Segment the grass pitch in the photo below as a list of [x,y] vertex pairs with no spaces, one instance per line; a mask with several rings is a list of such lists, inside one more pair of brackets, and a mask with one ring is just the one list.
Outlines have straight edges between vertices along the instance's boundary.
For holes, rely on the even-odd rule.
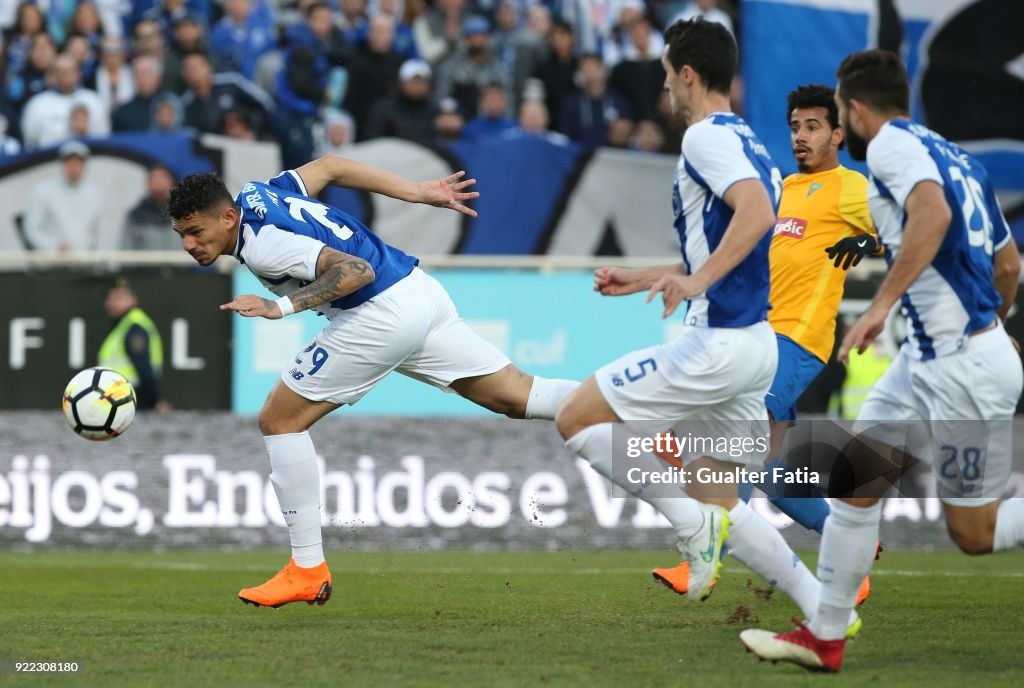
[[236,597],[237,589],[268,579],[286,559],[286,552],[207,553],[177,552],[165,554],[113,552],[0,554],[0,660],[77,660],[86,666],[83,675],[0,675],[0,685],[185,686],[612,686],[861,686],[1024,686],[1024,655],[1020,654],[1024,553],[972,559],[954,552],[920,553],[886,552],[876,571],[873,596],[862,609],[866,628],[848,648],[843,672],[837,676],[811,675],[792,665],[759,663],[742,649],[736,634],[750,625],[783,630],[797,609],[780,594],[768,595],[746,570],[730,559],[715,594],[703,605],[669,593],[649,576],[650,566],[674,563],[670,552],[589,551],[545,553],[391,552],[331,552],[334,597],[323,609],[300,604],[274,610],[243,605]]

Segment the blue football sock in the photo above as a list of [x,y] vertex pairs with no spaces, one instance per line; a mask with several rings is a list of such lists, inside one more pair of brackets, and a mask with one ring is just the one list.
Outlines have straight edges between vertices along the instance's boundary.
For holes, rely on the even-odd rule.
[[[830,508],[815,485],[800,482],[786,483],[784,476],[781,482],[775,486],[775,494],[770,496],[769,501],[777,508],[798,523],[808,529],[822,533],[825,521],[830,512]],[[787,476],[795,472],[786,466],[784,460],[778,459],[765,467],[771,470],[777,467],[781,467]]]
[[[824,523],[830,512],[830,507],[822,497],[820,492],[815,486],[799,483],[788,484],[768,482],[757,486],[767,495],[771,504],[798,523],[810,530],[814,530],[819,533],[823,532]],[[747,481],[739,485],[739,497],[748,502],[752,493],[753,485]],[[766,470],[770,476],[773,468],[780,467],[789,472],[781,458],[766,464]]]
[[779,497],[768,499],[774,506],[798,523],[808,529],[822,533],[825,521],[831,511],[827,502],[822,497]]

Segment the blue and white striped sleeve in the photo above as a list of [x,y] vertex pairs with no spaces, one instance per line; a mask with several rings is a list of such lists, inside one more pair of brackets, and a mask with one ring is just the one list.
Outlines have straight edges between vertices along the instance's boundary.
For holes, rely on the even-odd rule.
[[741,138],[727,127],[713,124],[707,121],[703,121],[691,127],[684,137],[682,144],[683,157],[686,163],[699,177],[701,182],[721,199],[733,184],[748,179],[760,179],[759,173],[747,155]]
[[307,190],[303,180],[297,171],[293,170],[285,170],[266,182],[267,185],[287,192],[298,193],[304,196],[308,196]]

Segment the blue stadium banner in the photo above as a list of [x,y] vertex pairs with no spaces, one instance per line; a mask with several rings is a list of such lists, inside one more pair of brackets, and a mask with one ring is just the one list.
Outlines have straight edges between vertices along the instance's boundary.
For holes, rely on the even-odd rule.
[[557,143],[540,137],[523,137],[473,143],[459,142],[445,148],[431,148],[393,139],[378,139],[353,146],[348,156],[417,180],[441,178],[461,169],[477,181],[475,188],[482,195],[471,204],[480,213],[477,218],[439,213],[435,209],[342,189],[328,188],[321,199],[354,215],[390,243],[415,254],[531,255],[535,254],[589,256],[597,255],[678,256],[678,242],[672,225],[671,188],[676,157],[608,149],[586,152],[574,144]]
[[[975,154],[989,170],[1018,243],[1024,242],[1024,31],[1024,3],[1004,0],[746,0],[742,4],[742,58],[745,87],[745,115],[784,172],[795,172],[785,115],[786,95],[798,85],[809,83],[835,84],[835,72],[845,55],[871,46],[897,51],[906,63],[912,86],[912,116]],[[846,158],[846,164],[863,169]]]
[[[195,172],[213,171],[220,158],[215,151],[203,147],[198,139],[191,135],[177,134],[132,133],[115,135],[101,139],[82,139],[94,155],[108,155],[136,162],[144,166],[161,165],[168,168],[176,177]],[[34,164],[38,161],[56,157],[57,148],[53,147],[3,158],[3,170],[7,173]]]

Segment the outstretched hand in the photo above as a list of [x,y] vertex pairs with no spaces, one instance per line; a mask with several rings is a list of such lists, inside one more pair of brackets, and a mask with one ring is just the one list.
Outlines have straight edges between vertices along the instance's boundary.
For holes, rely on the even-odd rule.
[[220,306],[220,310],[225,311],[234,311],[245,317],[262,317],[268,319],[279,319],[283,317],[280,309],[276,302],[254,295],[242,295],[237,297],[230,302]]
[[594,270],[594,290],[605,296],[618,296],[636,293],[645,289],[645,285],[637,271],[616,267],[604,267]]
[[863,354],[867,349],[878,337],[883,331],[888,314],[888,310],[875,307],[871,307],[861,315],[847,331],[843,339],[836,359],[845,365],[849,365],[849,356],[851,351],[856,350],[858,354]]
[[480,197],[478,192],[465,190],[476,183],[475,179],[462,180],[466,171],[459,171],[444,179],[424,182],[418,184],[419,197],[418,202],[442,208],[450,209],[475,218],[478,212],[468,207],[463,202]]
[[697,275],[668,274],[658,278],[651,287],[645,300],[648,304],[661,292],[664,306],[663,318],[669,318],[675,311],[681,302],[704,293],[708,287]]

